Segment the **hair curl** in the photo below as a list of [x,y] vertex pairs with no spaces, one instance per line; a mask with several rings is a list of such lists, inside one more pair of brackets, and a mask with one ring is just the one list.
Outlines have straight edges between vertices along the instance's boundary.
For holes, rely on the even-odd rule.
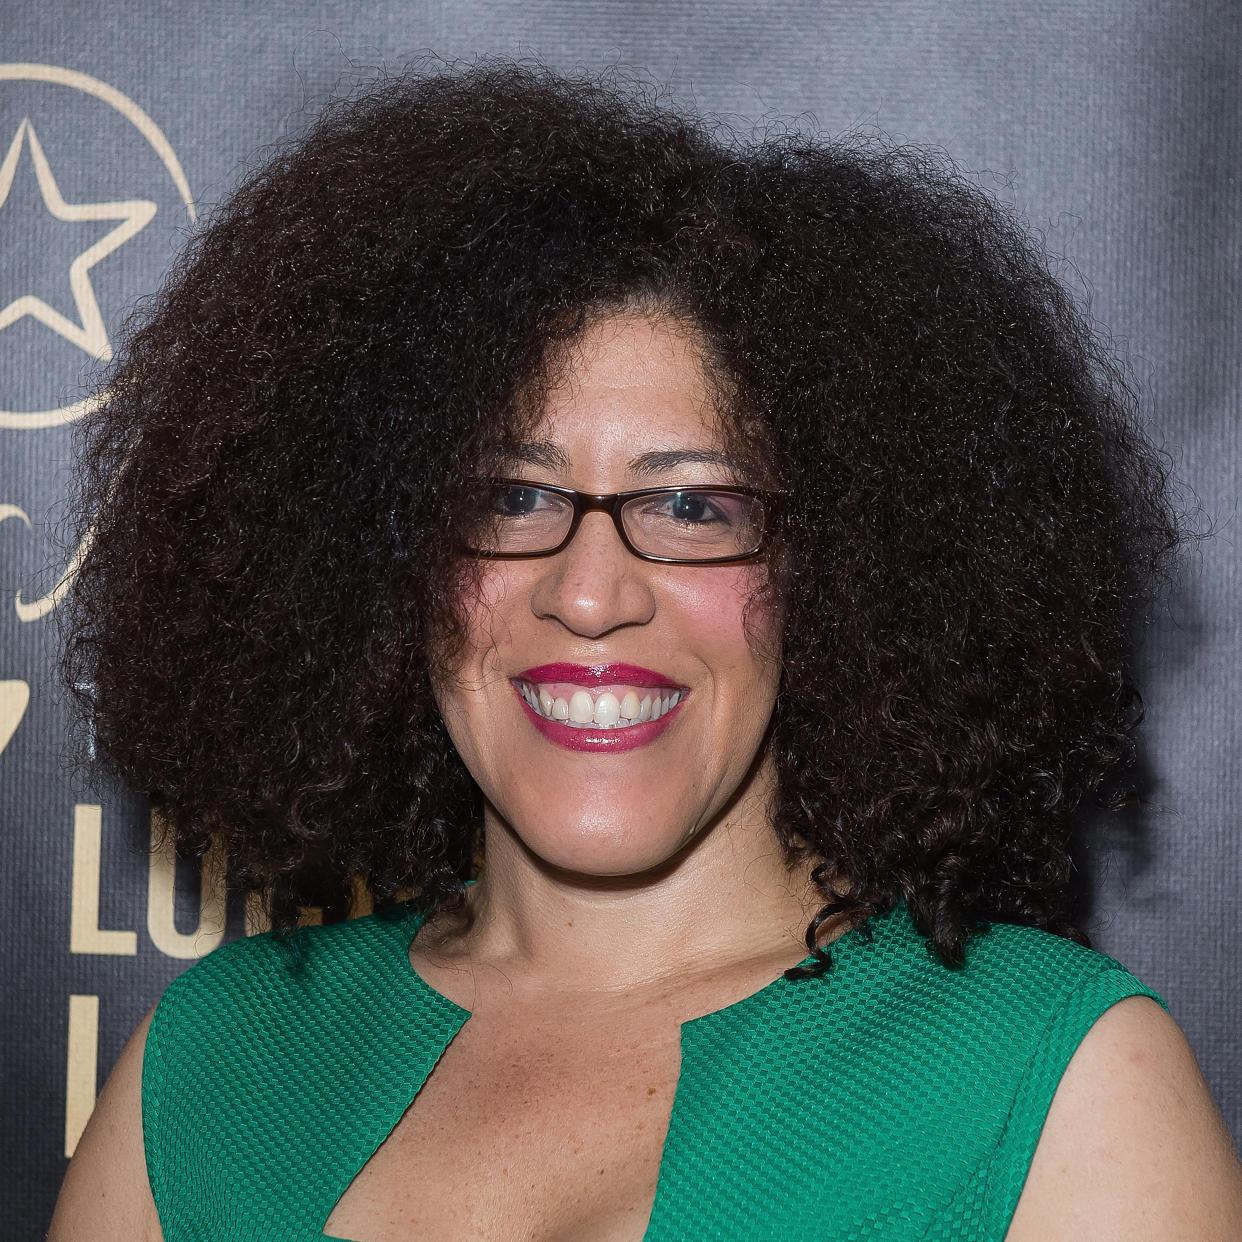
[[484,61],[465,69],[411,74],[329,107],[309,132],[251,175],[189,246],[149,314],[127,332],[99,409],[83,421],[78,522],[95,530],[66,607],[65,675],[105,759],[159,810],[190,854],[219,839],[240,884],[269,891],[278,926],[310,903],[340,914],[358,874],[380,904],[412,891],[428,903],[457,896],[473,865],[480,796],[449,741],[432,700],[429,672],[461,632],[453,606],[453,530],[471,469],[547,391],[555,342],[571,340],[589,316],[636,303],[678,316],[696,330],[728,407],[730,434],[760,444],[788,501],[779,538],[786,623],[783,677],[768,740],[780,780],[774,831],[789,852],[813,860],[829,911],[860,921],[903,898],[944,960],[959,961],[969,932],[987,919],[1027,923],[1082,940],[1070,909],[1068,848],[1076,807],[1128,763],[1138,708],[1127,674],[1130,616],[1179,539],[1160,462],[1136,429],[1127,385],[1024,233],[986,197],[926,153],[783,132],[750,143],[657,103],[631,84],[573,79],[512,62]]

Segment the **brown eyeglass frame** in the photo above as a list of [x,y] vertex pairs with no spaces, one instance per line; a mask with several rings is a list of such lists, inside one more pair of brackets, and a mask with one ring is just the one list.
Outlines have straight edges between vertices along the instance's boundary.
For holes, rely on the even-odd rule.
[[[555,555],[571,543],[585,514],[594,511],[609,513],[622,544],[635,558],[652,563],[684,565],[718,565],[750,562],[761,557],[779,502],[779,494],[745,487],[704,484],[636,489],[614,493],[592,494],[558,486],[511,478],[489,478],[476,481],[490,487],[518,487],[551,493],[569,500],[572,506],[572,518],[564,538],[552,548],[531,552],[493,552],[466,547],[472,555],[489,559],[529,559]],[[624,528],[621,511],[629,501],[643,497],[678,492],[704,492],[743,496],[764,501],[763,519],[760,526],[757,546],[749,552],[733,556],[697,559],[658,556],[640,551],[631,541]]]

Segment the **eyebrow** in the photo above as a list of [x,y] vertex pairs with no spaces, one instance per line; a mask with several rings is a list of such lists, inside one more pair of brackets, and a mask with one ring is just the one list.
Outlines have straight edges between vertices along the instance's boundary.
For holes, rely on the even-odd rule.
[[721,451],[709,449],[683,449],[646,452],[630,461],[630,471],[637,476],[644,477],[660,474],[686,464],[718,465],[734,471],[740,470],[741,466],[735,457]]
[[[733,471],[741,471],[743,467],[736,457],[718,450],[703,448],[648,451],[633,458],[629,464],[630,472],[639,477],[651,477],[688,464],[700,464],[721,466]],[[570,462],[564,451],[550,441],[527,441],[506,444],[501,452],[503,461],[537,466],[556,471],[569,472]]]

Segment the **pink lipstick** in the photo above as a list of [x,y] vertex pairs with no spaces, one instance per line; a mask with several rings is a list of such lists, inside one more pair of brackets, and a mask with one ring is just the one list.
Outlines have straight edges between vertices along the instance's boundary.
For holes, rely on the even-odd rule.
[[614,663],[591,666],[558,662],[532,667],[511,680],[527,717],[543,736],[568,750],[619,753],[647,745],[663,734],[683,706],[688,689],[651,669],[629,664]]
[[655,688],[677,690],[682,688],[677,683],[650,669],[626,663],[614,663],[591,665],[557,662],[533,667],[516,675],[518,679],[533,683],[567,682],[587,687],[619,683],[634,683]]

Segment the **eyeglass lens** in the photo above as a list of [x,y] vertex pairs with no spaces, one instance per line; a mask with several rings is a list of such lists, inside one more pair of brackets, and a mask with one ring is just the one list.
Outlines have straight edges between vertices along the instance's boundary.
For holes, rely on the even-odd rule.
[[[710,560],[752,555],[760,547],[765,509],[761,498],[703,488],[677,488],[632,497],[622,505],[621,518],[626,537],[637,551],[647,555],[669,559]],[[470,533],[470,547],[485,554],[532,555],[553,550],[563,542],[572,525],[574,506],[568,497],[535,486],[497,483],[485,485],[483,513]]]

